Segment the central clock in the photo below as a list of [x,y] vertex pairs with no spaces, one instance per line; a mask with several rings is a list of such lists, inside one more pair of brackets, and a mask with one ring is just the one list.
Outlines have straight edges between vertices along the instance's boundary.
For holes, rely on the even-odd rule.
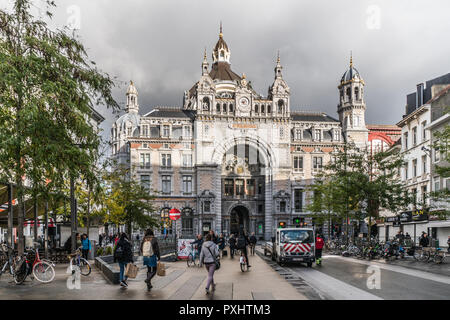
[[242,111],[248,111],[250,104],[250,102],[248,98],[244,97],[240,98],[238,102],[239,106]]

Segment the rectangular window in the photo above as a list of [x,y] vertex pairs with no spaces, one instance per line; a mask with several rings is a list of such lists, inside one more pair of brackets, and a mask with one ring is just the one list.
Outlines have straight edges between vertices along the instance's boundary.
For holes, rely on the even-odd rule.
[[146,189],[149,190],[150,190],[150,175],[141,175],[140,179],[141,181],[141,186]]
[[294,156],[294,171],[303,171],[303,157],[299,156]]
[[184,126],[184,137],[187,138],[191,138],[191,127],[189,126]]
[[210,201],[204,201],[203,205],[204,213],[208,213],[211,212],[211,205]]
[[425,120],[422,124],[422,141],[424,142],[426,139],[426,131],[425,126],[426,128],[427,123]]
[[130,127],[128,128],[127,129],[127,136],[131,136],[132,134],[132,128]]
[[434,148],[434,156],[435,162],[439,162],[440,160],[440,152],[439,148]]
[[171,154],[162,154],[162,158],[161,159],[162,161],[161,166],[164,168],[170,168],[171,166]]
[[414,159],[412,163],[413,169],[412,167],[413,171],[413,177],[416,177],[418,175],[417,166],[417,159]]
[[434,191],[436,192],[440,190],[440,177],[434,177]]
[[258,195],[262,195],[264,191],[263,186],[263,184],[260,180],[258,183]]
[[171,176],[162,176],[162,193],[165,194],[171,194]]
[[404,173],[405,171],[405,180],[409,179],[408,178],[408,168],[409,164],[407,163],[405,166]]
[[427,198],[427,186],[422,186],[421,190],[422,194],[422,200],[425,205]]
[[422,157],[422,164],[423,168],[422,169],[422,173],[425,174],[427,173],[427,156],[425,155],[423,156]]
[[302,130],[300,129],[296,129],[295,132],[295,139],[297,140],[301,140],[301,136]]
[[143,125],[142,128],[142,136],[147,137],[149,136],[149,129],[148,125]]
[[169,137],[170,133],[170,126],[168,125],[163,125],[163,137]]
[[323,161],[322,157],[313,157],[313,171],[321,171],[322,169],[322,159]]
[[192,176],[183,176],[183,192],[186,194],[191,194],[192,192]]
[[183,167],[187,167],[188,168],[192,167],[192,154],[184,154],[183,157]]
[[408,132],[405,132],[404,135],[404,141],[403,139],[404,145],[404,149],[407,150],[408,148]]
[[286,202],[284,201],[280,201],[280,208],[279,212],[284,213],[286,212]]
[[295,212],[302,212],[303,210],[303,190],[299,189],[295,189],[294,192],[294,204]]
[[224,184],[224,190],[225,196],[233,196],[234,194],[234,180],[232,179],[225,179]]
[[143,169],[149,169],[150,167],[150,154],[140,154],[140,168]]
[[413,146],[417,145],[417,127],[414,127],[413,130]]
[[417,201],[417,189],[412,189],[411,191],[413,200],[413,204],[416,205]]
[[246,182],[247,195],[250,196],[254,196],[255,194],[255,180],[253,179],[248,179]]
[[340,139],[340,134],[339,130],[334,130],[334,141],[339,141]]
[[321,139],[321,130],[319,129],[317,129],[313,132],[315,132],[315,139],[316,141],[320,141]]
[[236,195],[244,195],[244,180],[238,179],[236,181]]

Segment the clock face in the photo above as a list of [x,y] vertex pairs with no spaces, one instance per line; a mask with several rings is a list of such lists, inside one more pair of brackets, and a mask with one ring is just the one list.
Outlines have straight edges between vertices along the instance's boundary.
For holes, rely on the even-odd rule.
[[248,110],[250,103],[249,99],[245,97],[243,97],[239,99],[239,103],[240,109],[244,111]]

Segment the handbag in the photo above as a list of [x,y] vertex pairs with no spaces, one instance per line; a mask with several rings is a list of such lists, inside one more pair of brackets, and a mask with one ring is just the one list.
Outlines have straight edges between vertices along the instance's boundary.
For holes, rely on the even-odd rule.
[[162,263],[158,261],[157,266],[157,275],[160,276],[165,276],[166,274],[165,265]]
[[136,277],[138,273],[139,269],[136,265],[132,263],[128,263],[126,267],[125,274],[128,278],[132,278],[132,279],[136,278]]
[[220,268],[221,266],[220,262],[214,254],[213,255],[210,249],[210,247],[207,247],[207,248],[211,254],[211,255],[214,259],[215,266],[215,270],[221,269]]

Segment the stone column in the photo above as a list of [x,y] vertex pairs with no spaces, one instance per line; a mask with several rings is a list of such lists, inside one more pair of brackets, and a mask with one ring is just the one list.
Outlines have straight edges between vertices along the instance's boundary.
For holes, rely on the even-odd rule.
[[271,172],[270,171],[266,173],[265,182],[265,220],[264,233],[264,237],[266,241],[270,241],[271,237],[272,237],[273,219],[273,208],[272,210],[273,202],[273,184]]

